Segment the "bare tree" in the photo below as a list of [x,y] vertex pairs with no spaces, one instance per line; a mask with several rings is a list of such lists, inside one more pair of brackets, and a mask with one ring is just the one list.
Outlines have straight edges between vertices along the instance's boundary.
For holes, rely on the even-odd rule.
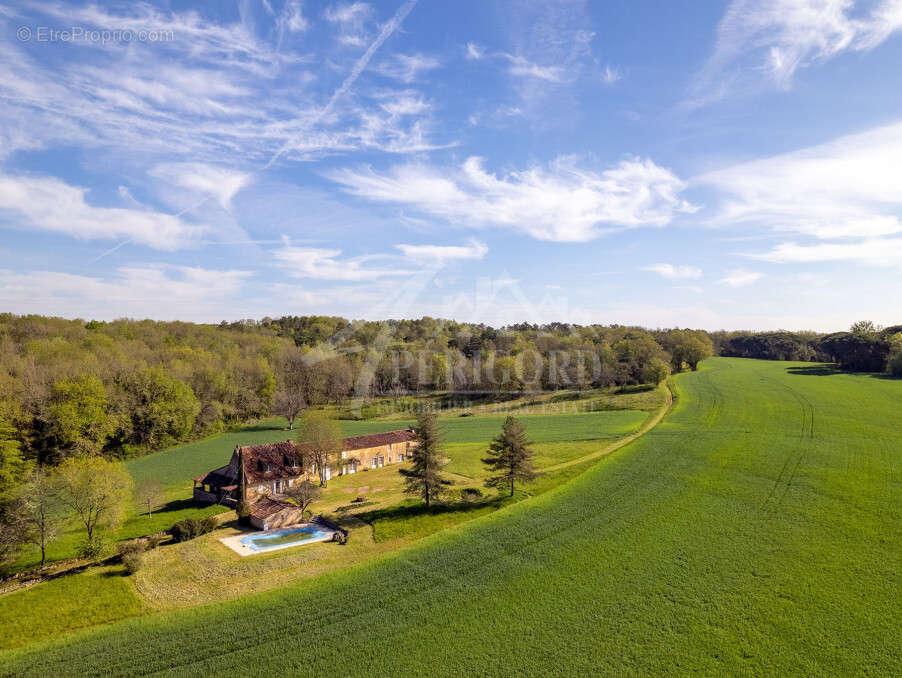
[[297,504],[303,514],[312,502],[321,497],[323,492],[321,488],[308,480],[303,480],[284,492],[286,496]]
[[341,452],[341,432],[337,422],[320,411],[308,410],[304,416],[302,429],[298,436],[298,443],[303,445],[306,457],[314,464],[319,479],[320,487],[326,487],[328,478],[328,469]]
[[57,482],[42,469],[37,469],[22,489],[21,515],[26,531],[26,540],[38,546],[41,552],[41,566],[46,563],[46,548],[58,535],[65,513],[63,504],[60,498],[60,488]]
[[136,498],[139,505],[147,511],[148,517],[152,517],[152,511],[157,509],[163,504],[165,497],[162,487],[155,479],[149,477],[144,479],[138,484],[136,492]]
[[277,382],[277,391],[275,396],[274,411],[288,419],[289,430],[293,430],[296,417],[302,412],[307,405],[307,368],[304,358],[304,353],[298,348],[294,346],[289,346],[278,357],[276,362]]

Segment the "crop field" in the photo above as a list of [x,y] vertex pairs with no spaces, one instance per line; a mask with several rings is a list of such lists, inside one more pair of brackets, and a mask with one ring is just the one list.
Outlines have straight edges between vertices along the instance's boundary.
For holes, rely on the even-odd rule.
[[902,381],[833,373],[808,364],[711,358],[701,371],[675,377],[676,406],[659,426],[558,488],[349,568],[234,601],[134,618],[0,654],[0,675],[173,675],[226,673],[398,676],[646,674],[650,675],[899,675],[902,671],[902,577],[902,431],[898,416],[902,402]]

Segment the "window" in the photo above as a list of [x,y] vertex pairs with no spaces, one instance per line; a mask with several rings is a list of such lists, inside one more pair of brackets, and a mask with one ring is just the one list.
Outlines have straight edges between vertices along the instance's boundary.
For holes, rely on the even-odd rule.
[[388,463],[391,463],[392,462],[392,458],[390,454],[388,457]]
[[257,491],[258,493],[262,493],[264,490],[264,485],[260,484],[261,485],[258,485]]
[[293,485],[293,479],[289,479],[288,482],[288,486],[290,489]]
[[371,468],[377,468],[377,457],[373,457],[371,460]]
[[345,451],[341,451],[341,458],[344,459],[347,457],[347,452]]

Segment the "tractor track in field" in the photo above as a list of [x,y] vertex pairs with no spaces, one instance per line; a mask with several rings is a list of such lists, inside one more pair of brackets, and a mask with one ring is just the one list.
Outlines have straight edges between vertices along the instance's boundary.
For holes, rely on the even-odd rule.
[[806,396],[788,385],[775,381],[780,386],[790,393],[799,405],[802,419],[798,435],[798,441],[786,459],[765,500],[765,504],[776,497],[777,493],[782,484],[783,489],[776,501],[777,507],[782,503],[794,480],[801,464],[808,452],[813,441],[815,424],[814,406]]
[[551,472],[581,464],[587,461],[604,457],[636,440],[658,425],[672,408],[674,401],[673,393],[668,381],[664,383],[665,403],[647,419],[637,431],[623,438],[619,439],[600,449],[578,458],[570,460],[541,469],[543,473]]

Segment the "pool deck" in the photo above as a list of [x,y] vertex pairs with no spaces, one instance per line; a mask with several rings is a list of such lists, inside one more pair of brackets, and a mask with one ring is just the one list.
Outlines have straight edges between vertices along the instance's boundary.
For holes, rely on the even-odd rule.
[[[271,536],[295,530],[311,525],[311,523],[300,523],[296,525],[267,531],[251,530],[244,531],[240,534],[222,538],[218,540],[241,556],[257,555],[283,549],[313,544],[331,540],[333,536],[332,532],[323,538],[306,540],[300,543],[291,543],[272,546],[262,550],[255,550],[241,541],[250,536]],[[318,525],[316,529],[322,529]]]

